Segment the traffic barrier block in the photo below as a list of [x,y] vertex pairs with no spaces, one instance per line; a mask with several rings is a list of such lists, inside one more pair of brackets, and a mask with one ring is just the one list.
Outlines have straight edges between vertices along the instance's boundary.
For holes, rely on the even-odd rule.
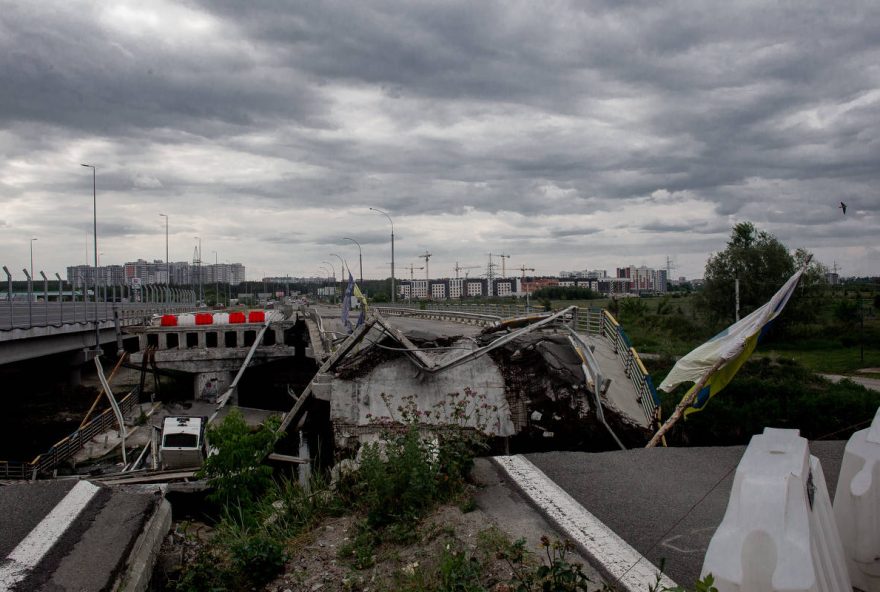
[[242,323],[246,323],[246,317],[245,313],[240,311],[236,311],[229,314],[229,323],[233,324]]
[[880,409],[878,409],[870,428],[854,433],[846,445],[834,501],[834,511],[849,569],[849,573],[854,586],[866,592],[880,592]]
[[260,323],[265,322],[265,311],[250,311],[248,314],[248,323]]
[[195,326],[195,315],[190,313],[184,313],[179,315],[178,316],[178,326]]
[[161,316],[160,322],[160,326],[165,327],[169,327],[177,326],[177,316],[170,314],[166,314]]
[[851,592],[852,588],[846,569],[846,562],[820,461],[809,454],[807,441],[795,430],[766,428],[763,434],[753,437],[737,469],[727,510],[708,547],[701,574],[713,574],[719,592],[783,591],[790,592]]
[[195,313],[195,325],[209,325],[213,323],[213,315],[210,313]]

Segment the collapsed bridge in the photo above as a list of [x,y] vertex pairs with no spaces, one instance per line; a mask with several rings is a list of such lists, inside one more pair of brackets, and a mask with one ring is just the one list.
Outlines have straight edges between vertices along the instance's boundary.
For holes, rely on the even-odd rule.
[[426,427],[451,423],[482,430],[492,436],[532,441],[527,447],[569,447],[598,450],[643,445],[651,431],[658,401],[649,377],[613,317],[603,311],[590,314],[573,307],[554,313],[531,314],[505,319],[498,316],[452,311],[430,311],[381,307],[348,337],[338,321],[339,309],[311,309],[306,316],[319,327],[325,353],[320,370],[283,421],[283,429],[302,419],[307,400],[328,405],[336,445],[345,448],[378,436],[387,423],[415,419]]

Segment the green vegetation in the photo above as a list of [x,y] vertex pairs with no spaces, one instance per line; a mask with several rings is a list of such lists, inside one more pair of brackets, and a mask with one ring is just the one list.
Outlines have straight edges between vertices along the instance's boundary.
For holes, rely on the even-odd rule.
[[[670,442],[694,446],[708,446],[746,444],[752,435],[760,433],[764,427],[797,428],[803,436],[809,439],[847,439],[853,432],[868,426],[880,404],[880,392],[873,391],[847,380],[835,384],[817,375],[796,361],[781,357],[761,356],[748,361],[725,390],[714,397],[704,410],[690,415],[677,426],[670,437]],[[681,386],[676,392],[662,396],[663,417],[668,417],[687,388]],[[652,363],[655,385],[659,383],[672,366],[672,359]]]
[[[363,445],[359,467],[331,486],[318,476],[305,488],[293,479],[266,476],[260,461],[268,442],[273,442],[275,423],[251,432],[233,412],[211,434],[220,460],[206,467],[205,474],[217,488],[213,497],[222,507],[222,516],[207,540],[189,534],[188,538],[197,551],[188,557],[183,570],[171,583],[171,590],[231,592],[266,589],[286,569],[285,579],[295,576],[288,560],[314,556],[313,535],[328,519],[353,524],[346,542],[339,547],[338,582],[341,590],[394,589],[403,592],[495,592],[580,591],[601,586],[588,580],[581,565],[571,560],[572,543],[542,538],[542,556],[527,552],[525,540],[512,542],[496,527],[482,529],[464,543],[447,521],[437,517],[427,520],[441,503],[473,507],[473,485],[467,483],[474,456],[483,441],[477,409],[482,409],[480,396],[467,389],[463,395],[451,395],[446,403],[426,412],[416,408],[412,398],[396,409],[398,417],[380,418],[387,430],[381,443]],[[426,432],[416,419],[434,414],[450,419],[451,426]],[[710,578],[696,585],[699,592],[713,592]],[[606,584],[600,589],[610,592],[615,588]],[[651,592],[665,592],[657,584]],[[322,571],[328,564],[317,561]]]

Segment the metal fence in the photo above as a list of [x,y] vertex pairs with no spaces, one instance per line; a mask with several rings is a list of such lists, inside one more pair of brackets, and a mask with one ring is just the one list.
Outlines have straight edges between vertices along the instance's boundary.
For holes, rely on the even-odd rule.
[[615,352],[623,365],[625,373],[630,379],[638,395],[639,401],[649,421],[654,421],[660,403],[660,399],[652,380],[634,347],[631,344],[624,330],[610,312],[602,310],[602,333],[612,345]]
[[[62,462],[72,457],[84,447],[86,443],[97,435],[107,432],[118,426],[113,410],[108,408],[94,418],[82,427],[56,443],[46,452],[39,455],[30,462],[8,461],[0,461],[0,478],[11,479],[34,479],[40,474],[50,472]],[[139,391],[137,387],[118,403],[124,416],[129,414],[138,403]]]
[[12,302],[0,302],[0,331],[15,329],[27,329],[37,327],[58,327],[75,324],[92,324],[96,321],[101,322],[113,321],[117,316],[124,325],[142,321],[146,317],[160,313],[178,313],[193,309],[193,305],[174,303],[128,303],[98,302],[97,306],[91,302],[86,305],[81,302],[41,302],[31,303],[14,301]]

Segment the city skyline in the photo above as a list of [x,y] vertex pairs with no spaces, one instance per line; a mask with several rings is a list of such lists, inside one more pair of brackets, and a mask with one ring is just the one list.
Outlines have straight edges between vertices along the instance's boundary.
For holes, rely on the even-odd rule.
[[312,276],[331,252],[356,262],[360,243],[366,279],[391,276],[390,221],[369,208],[387,212],[394,226],[396,278],[429,249],[431,270],[451,270],[454,264],[485,266],[488,252],[511,254],[508,264],[548,276],[567,269],[612,268],[621,260],[660,269],[671,256],[674,276],[702,277],[707,256],[724,248],[734,223],[750,220],[792,249],[804,247],[845,276],[880,275],[880,69],[880,6],[856,3],[842,10],[822,3],[774,4],[680,2],[672,5],[606,3],[456,3],[226,4],[158,1],[105,3],[10,3],[0,15],[3,83],[0,177],[0,262],[18,275],[34,251],[34,268],[53,273],[78,262],[91,263],[92,173],[79,164],[95,165],[99,255],[105,263],[165,257],[166,222],[171,261],[189,261],[200,236],[204,262],[243,261],[252,280],[265,276]]

